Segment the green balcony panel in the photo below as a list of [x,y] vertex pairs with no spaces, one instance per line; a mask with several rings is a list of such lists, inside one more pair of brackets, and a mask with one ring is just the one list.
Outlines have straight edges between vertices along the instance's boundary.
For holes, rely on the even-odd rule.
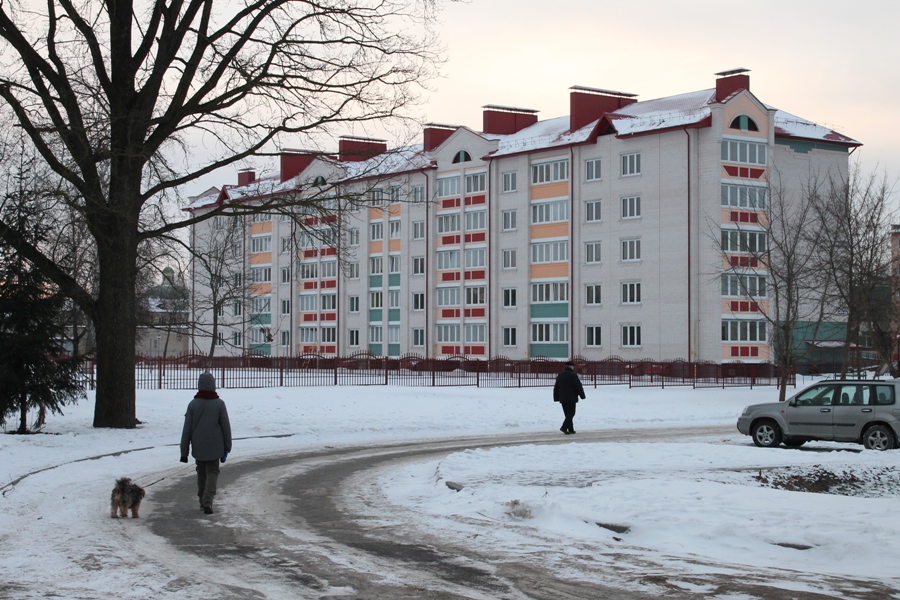
[[381,275],[369,275],[369,285],[370,289],[373,288],[382,288],[383,276]]
[[388,312],[389,316],[388,318],[389,322],[394,323],[400,323],[400,309],[398,308],[396,309],[389,309]]
[[400,344],[388,344],[388,356],[393,357],[400,357]]
[[567,343],[551,343],[547,344],[530,344],[530,356],[533,358],[569,358],[569,347]]
[[250,325],[270,325],[272,322],[271,314],[254,314],[250,316]]
[[389,287],[400,287],[400,273],[394,273],[389,275]]
[[375,344],[369,344],[369,352],[375,356],[382,356],[382,344],[379,343]]
[[569,307],[568,303],[554,303],[550,304],[534,304],[530,305],[530,317],[533,319],[556,318],[568,318],[569,314]]
[[372,323],[378,322],[382,322],[383,309],[369,309],[369,322]]

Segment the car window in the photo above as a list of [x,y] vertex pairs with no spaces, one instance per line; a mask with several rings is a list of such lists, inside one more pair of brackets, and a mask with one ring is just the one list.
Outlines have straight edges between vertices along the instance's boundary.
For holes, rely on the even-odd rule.
[[882,405],[888,405],[895,403],[894,385],[875,385],[875,404]]
[[795,405],[800,406],[827,406],[832,404],[832,400],[835,390],[835,386],[831,385],[818,385],[802,392],[795,397]]
[[837,405],[849,405],[853,406],[860,405],[867,405],[871,404],[871,386],[858,384],[845,384],[840,386]]

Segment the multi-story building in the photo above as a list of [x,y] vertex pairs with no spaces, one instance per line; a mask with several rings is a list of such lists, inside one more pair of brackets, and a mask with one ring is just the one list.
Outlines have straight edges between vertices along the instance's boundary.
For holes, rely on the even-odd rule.
[[[251,313],[222,339],[222,352],[294,355],[309,352],[344,355],[363,350],[379,355],[468,356],[626,358],[765,361],[771,358],[765,318],[766,266],[753,257],[767,244],[763,224],[771,182],[777,179],[779,188],[800,191],[811,175],[847,177],[849,154],[860,142],[762,103],[751,92],[746,70],[719,73],[715,88],[641,102],[632,94],[581,87],[570,88],[570,115],[539,122],[536,110],[485,105],[481,132],[462,126],[426,125],[421,146],[389,151],[384,141],[342,137],[337,156],[284,151],[278,176],[256,179],[254,172],[239,172],[237,186],[224,186],[218,198],[195,202],[189,211],[208,211],[224,203],[264,202],[277,194],[308,198],[328,191],[327,213],[307,211],[302,232],[290,218],[255,217],[243,230],[245,251],[235,255],[235,267],[253,282],[247,292]],[[197,229],[214,227],[214,220],[197,225]],[[753,300],[741,294],[754,289]]]

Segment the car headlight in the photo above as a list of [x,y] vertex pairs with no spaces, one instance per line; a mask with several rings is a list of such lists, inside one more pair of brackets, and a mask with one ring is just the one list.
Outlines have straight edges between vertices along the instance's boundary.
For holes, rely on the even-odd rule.
[[748,407],[745,407],[742,413],[742,416],[746,416],[750,414],[751,413],[750,406],[746,406]]

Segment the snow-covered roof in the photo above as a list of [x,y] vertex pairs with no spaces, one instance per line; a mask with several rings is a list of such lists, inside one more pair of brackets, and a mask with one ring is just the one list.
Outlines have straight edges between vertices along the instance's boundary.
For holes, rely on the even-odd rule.
[[513,154],[528,152],[587,142],[598,120],[596,120],[573,132],[569,131],[570,116],[564,116],[539,122],[513,134],[505,135],[482,134],[486,139],[495,139],[499,141],[498,149],[491,154],[492,158]]
[[860,142],[836,132],[831,129],[806,120],[781,110],[776,109],[775,122],[775,136],[780,137],[788,137],[797,138],[857,146],[861,145]]

